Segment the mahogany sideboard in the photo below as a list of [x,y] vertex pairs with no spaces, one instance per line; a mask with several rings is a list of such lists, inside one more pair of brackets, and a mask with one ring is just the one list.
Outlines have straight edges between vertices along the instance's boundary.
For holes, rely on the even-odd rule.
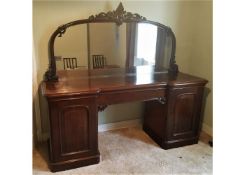
[[100,154],[98,148],[98,111],[103,109],[108,105],[134,101],[145,101],[145,107],[143,129],[150,137],[164,149],[178,147],[197,143],[201,127],[201,117],[200,113],[202,104],[202,99],[204,87],[207,81],[201,78],[181,73],[174,75],[168,74],[165,69],[157,69],[153,66],[139,66],[132,68],[117,68],[93,70],[82,70],[58,71],[59,81],[46,81],[42,82],[42,92],[48,102],[49,109],[50,129],[49,152],[50,159],[49,166],[53,172],[99,163],[100,159]]

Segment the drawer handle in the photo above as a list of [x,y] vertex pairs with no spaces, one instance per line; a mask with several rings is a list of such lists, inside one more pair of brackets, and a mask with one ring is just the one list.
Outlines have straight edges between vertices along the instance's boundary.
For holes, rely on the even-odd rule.
[[158,102],[161,104],[166,104],[166,100],[167,101],[165,97],[160,97],[159,99],[158,97]]

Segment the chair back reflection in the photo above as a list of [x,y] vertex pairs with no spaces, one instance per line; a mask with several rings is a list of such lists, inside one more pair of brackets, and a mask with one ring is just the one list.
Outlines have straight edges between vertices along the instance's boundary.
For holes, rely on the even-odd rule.
[[93,69],[104,68],[104,67],[106,64],[106,58],[102,55],[92,55],[93,65]]
[[63,58],[64,70],[71,69],[76,69],[77,67],[77,58]]

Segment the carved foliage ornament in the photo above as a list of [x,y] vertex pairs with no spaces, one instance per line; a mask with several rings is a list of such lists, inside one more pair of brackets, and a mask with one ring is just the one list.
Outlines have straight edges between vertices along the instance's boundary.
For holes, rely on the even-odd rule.
[[[92,15],[88,18],[89,22],[104,21],[114,21],[117,25],[121,25],[123,22],[127,22],[131,21],[136,22],[145,21],[146,19],[146,18],[136,13],[127,12],[125,11],[123,6],[121,2],[120,3],[116,10],[107,12],[108,13],[102,12],[100,13],[94,16],[95,15]],[[62,35],[66,32],[66,28],[70,26],[73,23],[67,23],[69,24],[65,24],[58,27],[58,37],[62,37]]]
[[110,20],[115,21],[117,25],[121,25],[124,22],[130,21],[134,21],[137,22],[146,20],[146,18],[141,16],[140,15],[136,13],[134,14],[130,12],[126,12],[121,2],[120,3],[116,10],[114,11],[110,11],[106,13],[103,12],[98,14],[99,15],[93,15],[89,17],[89,20],[93,21],[96,20]]

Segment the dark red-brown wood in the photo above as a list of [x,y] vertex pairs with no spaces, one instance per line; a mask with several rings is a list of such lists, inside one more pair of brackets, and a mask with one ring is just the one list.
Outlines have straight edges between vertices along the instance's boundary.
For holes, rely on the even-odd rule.
[[199,136],[201,116],[200,116],[203,88],[207,81],[200,78],[181,73],[176,76],[172,76],[166,72],[164,68],[157,68],[150,66],[142,66],[128,69],[119,68],[113,69],[87,70],[81,70],[59,71],[58,73],[60,78],[58,82],[42,82],[42,92],[47,98],[49,105],[50,131],[50,161],[49,166],[52,171],[58,171],[98,163],[99,161],[98,138],[98,109],[103,110],[107,105],[135,101],[146,101],[143,128],[162,148],[167,149],[197,143]]
[[98,163],[100,155],[98,149],[98,116],[96,100],[96,96],[90,96],[76,97],[62,98],[64,97],[48,98],[50,117],[50,162],[49,166],[52,171],[56,171],[73,168],[90,164],[89,162],[94,163]]
[[166,105],[160,105],[154,101],[146,102],[146,108],[145,112],[143,128],[162,148],[166,149],[198,143],[201,126],[201,105],[203,93],[203,89],[205,84],[205,80],[202,84],[191,85],[184,87],[175,86],[168,89],[167,97],[167,101]]

